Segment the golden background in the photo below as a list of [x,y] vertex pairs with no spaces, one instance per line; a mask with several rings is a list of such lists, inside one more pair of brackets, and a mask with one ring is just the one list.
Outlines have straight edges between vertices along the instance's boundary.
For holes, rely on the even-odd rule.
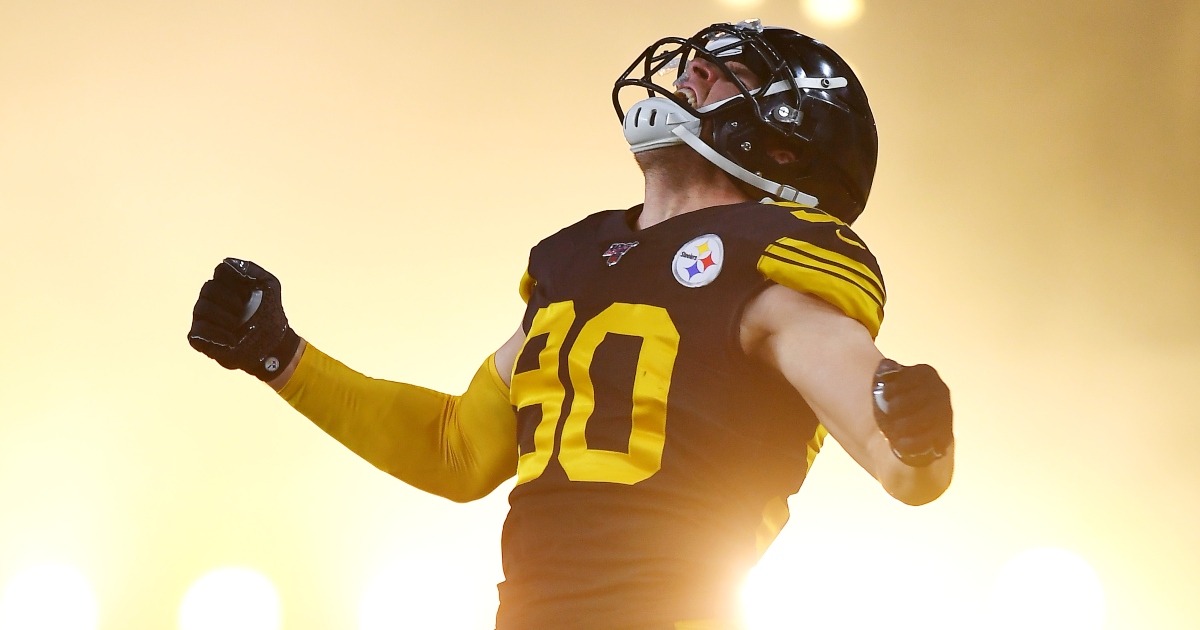
[[642,185],[609,103],[611,82],[647,43],[752,14],[824,39],[856,66],[870,96],[881,135],[880,163],[871,202],[856,228],[882,262],[891,300],[879,344],[889,357],[936,365],[953,390],[958,440],[958,477],[941,501],[916,509],[892,501],[834,445],[821,455],[804,490],[792,500],[793,520],[763,563],[774,584],[798,584],[777,627],[797,627],[819,605],[845,606],[843,628],[865,613],[818,593],[854,591],[866,607],[889,607],[894,628],[919,627],[923,615],[953,628],[985,627],[987,592],[1000,566],[1023,548],[1067,547],[1089,561],[1104,586],[1109,630],[1200,628],[1200,386],[1196,385],[1200,333],[1200,3],[1190,0],[868,2],[860,21],[840,29],[814,24],[794,1],[770,0],[748,9],[697,1],[199,2],[0,0],[0,587],[24,568],[49,561],[79,567],[96,592],[101,628],[174,628],[182,595],[202,574],[225,565],[252,568],[276,585],[287,629],[356,628],[362,594],[381,571],[413,576],[412,627],[439,628],[438,607],[465,609],[487,624],[499,579],[499,535],[509,484],[479,503],[461,506],[415,491],[358,460],[247,375],[228,372],[189,348],[185,339],[196,291],[224,255],[254,259],[281,277],[289,317],[300,334],[361,372],[455,392],[517,325],[523,308],[515,289],[531,245],[590,212],[638,203]]

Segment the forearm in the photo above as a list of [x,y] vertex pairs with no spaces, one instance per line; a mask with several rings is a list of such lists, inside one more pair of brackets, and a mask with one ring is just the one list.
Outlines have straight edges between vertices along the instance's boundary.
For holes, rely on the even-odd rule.
[[[819,299],[779,287],[766,289],[747,309],[743,322],[743,348],[781,372],[805,399],[834,439],[896,499],[912,505],[928,503],[942,494],[949,485],[953,472],[953,449],[923,468],[908,466],[897,456],[877,420],[873,390],[875,375],[883,357],[864,327]],[[897,443],[902,452],[907,444]],[[949,403],[946,397],[945,406],[948,413]]]
[[301,358],[288,367],[294,374],[281,374],[279,393],[290,404],[342,444],[378,468],[422,490],[457,501],[468,501],[484,496],[515,472],[517,456],[515,417],[508,399],[507,389],[497,373],[490,357],[463,396],[451,396],[416,386],[369,378],[356,372],[305,343]]
[[912,467],[905,464],[896,456],[882,432],[876,432],[868,444],[869,455],[872,463],[872,473],[887,492],[895,498],[909,505],[921,505],[931,502],[941,496],[951,483],[954,466],[954,448],[952,444],[944,455],[927,466],[921,467]]

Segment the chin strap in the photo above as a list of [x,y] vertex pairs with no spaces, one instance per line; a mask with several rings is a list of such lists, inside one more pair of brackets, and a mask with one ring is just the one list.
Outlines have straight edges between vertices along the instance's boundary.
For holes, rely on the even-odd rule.
[[743,182],[764,191],[770,195],[779,199],[815,208],[818,204],[817,198],[785,185],[769,180],[747,170],[722,155],[702,140],[688,128],[681,125],[673,128],[671,132],[699,154],[725,172]]
[[[685,110],[678,102],[662,97],[650,97],[634,105],[623,119],[623,130],[632,152],[636,153],[684,143],[710,162],[731,176],[778,199],[816,208],[818,202],[817,198],[790,187],[767,179],[740,166],[718,152],[698,137],[702,122]],[[737,96],[702,107],[699,111],[704,113],[742,95]]]

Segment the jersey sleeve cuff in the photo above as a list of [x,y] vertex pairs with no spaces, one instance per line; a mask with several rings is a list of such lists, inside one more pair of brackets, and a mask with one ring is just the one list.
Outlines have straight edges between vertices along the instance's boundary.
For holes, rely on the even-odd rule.
[[290,402],[296,395],[302,391],[304,384],[315,373],[319,371],[318,365],[324,359],[328,360],[330,358],[310,343],[306,343],[300,359],[293,373],[283,388],[278,391],[279,396]]

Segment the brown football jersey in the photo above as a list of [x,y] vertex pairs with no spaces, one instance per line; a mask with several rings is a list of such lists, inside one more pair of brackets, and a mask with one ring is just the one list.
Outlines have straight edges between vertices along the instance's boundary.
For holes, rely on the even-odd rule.
[[634,227],[639,209],[596,213],[542,241],[533,249],[521,289],[528,306],[523,324],[527,337],[513,369],[511,400],[518,413],[519,477],[503,533],[504,582],[497,622],[499,630],[538,628],[669,629],[679,623],[738,619],[739,591],[747,573],[788,519],[786,498],[798,490],[826,433],[805,401],[781,375],[745,355],[739,341],[739,322],[746,303],[773,282],[823,298],[876,333],[883,317],[884,286],[874,257],[848,226],[818,210],[790,204],[744,203],[689,212],[640,231]]

